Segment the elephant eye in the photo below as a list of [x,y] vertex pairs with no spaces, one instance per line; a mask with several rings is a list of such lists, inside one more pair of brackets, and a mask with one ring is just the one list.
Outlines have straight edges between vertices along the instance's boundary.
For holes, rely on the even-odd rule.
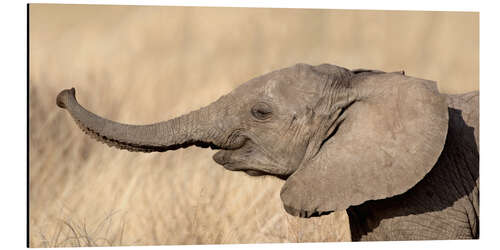
[[258,103],[252,107],[251,112],[254,117],[260,120],[266,120],[270,118],[272,114],[272,111],[271,106],[265,103]]

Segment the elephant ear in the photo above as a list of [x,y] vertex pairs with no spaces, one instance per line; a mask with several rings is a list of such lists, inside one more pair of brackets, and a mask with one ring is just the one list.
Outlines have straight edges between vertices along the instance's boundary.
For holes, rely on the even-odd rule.
[[448,127],[448,110],[444,96],[439,94],[435,82],[406,76],[399,73],[356,74],[351,78],[349,88],[355,97],[353,102],[345,108],[335,122],[333,132],[326,134],[317,153],[303,160],[296,172],[289,177],[281,191],[281,197],[286,211],[294,216],[308,217],[336,210],[343,210],[351,206],[358,205],[368,200],[382,199],[404,193],[422,179],[432,168],[437,161],[444,146]]

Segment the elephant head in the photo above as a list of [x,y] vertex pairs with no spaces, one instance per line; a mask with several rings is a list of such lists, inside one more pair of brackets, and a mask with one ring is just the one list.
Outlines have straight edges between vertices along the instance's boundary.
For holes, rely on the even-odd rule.
[[307,217],[342,209],[371,200],[382,199],[403,193],[412,187],[428,173],[436,162],[443,148],[448,126],[448,113],[446,101],[438,92],[434,82],[406,76],[402,73],[389,73],[367,70],[351,70],[328,64],[314,66],[298,64],[250,80],[208,106],[171,120],[148,125],[130,125],[114,122],[100,117],[86,110],[76,102],[74,89],[62,91],[57,97],[57,105],[67,110],[81,129],[98,140],[117,148],[144,152],[173,150],[194,145],[219,150],[213,157],[216,162],[229,170],[244,171],[250,175],[272,175],[286,180],[280,194],[286,211],[292,215]]

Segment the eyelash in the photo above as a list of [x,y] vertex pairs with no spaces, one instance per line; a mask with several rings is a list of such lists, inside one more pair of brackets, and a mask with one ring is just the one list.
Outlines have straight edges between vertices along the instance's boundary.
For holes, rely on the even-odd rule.
[[[269,105],[261,103],[262,104],[256,104],[251,110],[252,115],[257,119],[262,120],[266,120],[270,118],[272,113],[271,109],[269,106]],[[269,109],[267,110],[262,110],[264,109]]]

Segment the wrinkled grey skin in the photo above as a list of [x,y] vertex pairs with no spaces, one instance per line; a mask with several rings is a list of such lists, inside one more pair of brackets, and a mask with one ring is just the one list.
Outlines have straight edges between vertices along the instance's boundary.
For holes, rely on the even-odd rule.
[[81,129],[98,140],[117,148],[145,152],[173,150],[194,145],[219,150],[212,158],[228,170],[243,171],[250,175],[272,175],[287,181],[280,192],[285,210],[292,215],[304,217],[318,216],[334,211],[347,209],[353,240],[471,239],[479,237],[479,151],[478,92],[459,95],[444,95],[439,93],[434,82],[407,76],[402,72],[387,73],[373,70],[350,70],[330,64],[314,65],[298,64],[250,80],[206,107],[168,121],[147,125],[126,125],[102,118],[86,110],[77,103],[74,89],[62,91],[57,98],[57,105],[67,110]]

